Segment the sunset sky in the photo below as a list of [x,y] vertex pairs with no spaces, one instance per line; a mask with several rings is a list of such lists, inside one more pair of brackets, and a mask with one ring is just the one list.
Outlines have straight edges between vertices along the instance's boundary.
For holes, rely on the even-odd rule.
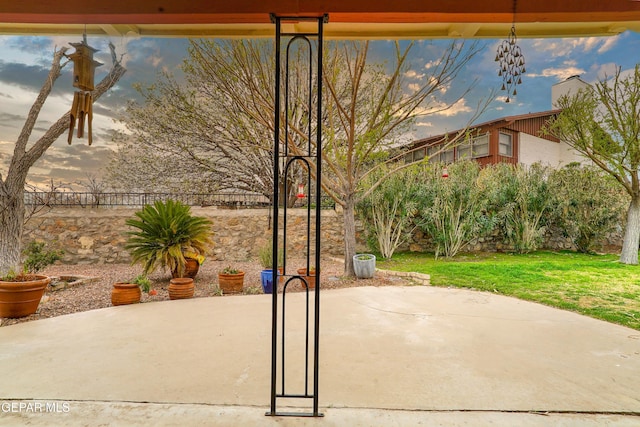
[[[89,148],[85,139],[74,139],[70,147],[66,141],[66,134],[62,136],[32,170],[30,176],[32,182],[41,184],[52,179],[57,183],[72,184],[85,180],[87,173],[100,174],[114,145],[108,131],[118,126],[115,121],[128,101],[137,97],[131,85],[137,82],[147,84],[154,81],[159,70],[165,69],[179,74],[179,65],[187,53],[188,40],[165,38],[89,38],[88,43],[101,51],[96,54],[97,59],[105,64],[96,71],[96,83],[107,72],[110,61],[108,44],[111,40],[119,54],[125,54],[124,63],[128,70],[117,86],[94,105],[94,143]],[[571,76],[580,75],[583,80],[591,83],[604,76],[613,74],[618,65],[624,70],[632,69],[636,63],[640,63],[640,33],[625,32],[618,36],[604,38],[522,39],[518,41],[525,56],[527,72],[518,88],[518,96],[513,102],[506,104],[503,99],[505,94],[499,92],[489,108],[476,122],[482,122],[499,117],[551,110],[551,86]],[[0,175],[5,176],[13,146],[33,102],[48,73],[55,48],[82,40],[77,36],[37,37],[0,36]],[[463,127],[472,115],[478,99],[485,97],[501,85],[501,78],[497,76],[497,64],[494,60],[497,46],[501,40],[482,40],[483,52],[473,60],[459,77],[460,87],[465,87],[476,78],[480,81],[474,90],[452,108],[438,115],[433,115],[418,121],[414,133],[415,138],[438,134]],[[31,141],[35,140],[46,129],[70,108],[72,100],[71,63],[58,81],[42,112]],[[430,61],[437,58],[431,55],[449,41],[417,41],[412,52],[410,78],[417,78],[428,71]],[[384,58],[392,44],[387,41],[374,41],[372,54],[376,58]],[[454,96],[456,86],[448,90]]]

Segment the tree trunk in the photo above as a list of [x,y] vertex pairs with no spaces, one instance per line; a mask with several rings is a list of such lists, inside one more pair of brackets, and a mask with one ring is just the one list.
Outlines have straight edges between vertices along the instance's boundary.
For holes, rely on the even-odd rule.
[[19,274],[20,254],[20,242],[23,234],[24,220],[24,205],[23,192],[21,191],[17,196],[12,192],[8,192],[0,195],[0,278],[12,270]]
[[638,253],[640,241],[640,195],[633,195],[628,211],[627,217],[627,221],[621,254],[620,258],[620,262],[624,264],[629,264],[638,265]]
[[345,276],[350,277],[355,277],[355,273],[353,265],[353,257],[356,253],[356,243],[355,220],[355,201],[352,196],[347,196],[343,208],[344,236],[345,247],[344,248],[344,265],[345,263],[344,272]]

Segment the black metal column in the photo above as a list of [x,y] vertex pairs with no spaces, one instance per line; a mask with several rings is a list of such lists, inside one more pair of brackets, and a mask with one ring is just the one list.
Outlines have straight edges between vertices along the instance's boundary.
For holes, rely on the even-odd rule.
[[[272,331],[271,396],[269,416],[289,416],[320,417],[318,396],[319,388],[320,278],[321,271],[320,258],[321,200],[322,82],[323,26],[328,17],[289,17],[272,15],[276,27],[275,44],[275,84],[273,226],[273,258]],[[307,271],[315,267],[315,275],[292,274],[287,265],[287,203],[289,175],[296,166],[306,171],[306,187],[309,193],[306,211],[306,248],[304,254]],[[289,120],[293,106],[290,99],[291,67],[300,66],[292,60],[291,51],[296,48],[308,53],[308,65],[307,99],[304,107],[308,113],[306,136],[301,143],[290,147]],[[302,335],[304,341],[303,378],[291,378],[288,372],[291,357],[287,353],[287,331],[300,325],[287,320],[287,287],[299,283],[305,288],[304,325],[305,329]],[[311,21],[317,22],[317,31],[307,33],[293,32],[283,32],[281,24],[289,22],[293,23]],[[290,402],[299,400],[311,402],[312,412],[279,411],[278,406],[282,401]],[[284,92],[282,86],[282,47],[285,43]],[[278,289],[279,276],[283,276],[284,281],[281,296]],[[280,250],[283,254],[283,266],[278,265]],[[312,194],[312,175],[315,175],[315,187]],[[315,207],[311,202],[311,195],[315,196]],[[278,274],[278,267],[283,267],[283,272]],[[315,115],[315,132],[312,126]],[[294,104],[301,101],[294,97]],[[309,303],[313,296],[313,306]],[[313,57],[314,49],[316,57],[314,62]],[[312,219],[316,220],[312,228]],[[282,219],[282,231],[279,227]]]

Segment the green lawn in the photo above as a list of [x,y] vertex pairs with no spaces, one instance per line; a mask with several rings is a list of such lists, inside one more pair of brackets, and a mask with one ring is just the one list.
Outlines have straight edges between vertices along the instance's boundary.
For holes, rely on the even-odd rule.
[[395,254],[391,260],[379,260],[377,267],[390,270],[419,272],[430,274],[432,285],[468,288],[498,293],[573,311],[640,330],[640,267],[620,264],[616,255],[588,255],[571,252],[541,252],[523,255],[491,253],[460,255],[452,259],[439,258],[435,260],[433,254],[411,253]]

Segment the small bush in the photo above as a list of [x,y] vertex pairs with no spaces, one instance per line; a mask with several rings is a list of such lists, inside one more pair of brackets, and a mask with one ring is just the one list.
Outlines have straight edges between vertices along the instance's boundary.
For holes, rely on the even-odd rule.
[[36,274],[43,269],[61,259],[65,251],[45,250],[46,244],[43,242],[32,241],[24,248],[23,253],[25,257],[23,265],[25,272]]

